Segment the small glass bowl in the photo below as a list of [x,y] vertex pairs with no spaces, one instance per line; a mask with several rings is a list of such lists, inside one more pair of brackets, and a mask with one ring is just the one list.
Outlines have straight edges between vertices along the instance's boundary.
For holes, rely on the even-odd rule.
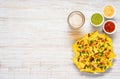
[[78,11],[74,11],[70,13],[68,17],[67,21],[69,25],[72,29],[78,29],[82,27],[84,25],[85,21],[85,17],[82,12]]

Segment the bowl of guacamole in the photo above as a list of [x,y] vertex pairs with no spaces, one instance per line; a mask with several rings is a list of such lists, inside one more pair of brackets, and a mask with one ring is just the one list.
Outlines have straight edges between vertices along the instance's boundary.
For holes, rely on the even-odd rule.
[[104,16],[103,18],[102,14],[98,13],[94,13],[94,15],[93,13],[90,19],[91,23],[93,26],[98,27],[102,25],[104,21]]

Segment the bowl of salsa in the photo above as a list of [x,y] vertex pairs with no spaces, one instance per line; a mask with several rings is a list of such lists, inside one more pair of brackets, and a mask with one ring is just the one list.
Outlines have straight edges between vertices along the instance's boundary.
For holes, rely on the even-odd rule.
[[106,20],[103,26],[103,31],[107,34],[114,34],[112,33],[116,32],[117,27],[115,21],[111,20],[107,20],[107,22]]
[[102,25],[104,21],[104,16],[103,18],[102,14],[98,13],[94,13],[94,15],[93,13],[90,20],[92,25],[96,27],[98,27]]

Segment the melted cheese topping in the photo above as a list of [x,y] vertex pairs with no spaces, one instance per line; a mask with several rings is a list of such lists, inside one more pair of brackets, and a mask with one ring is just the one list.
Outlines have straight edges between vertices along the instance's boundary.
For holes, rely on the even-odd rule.
[[94,32],[87,34],[80,39],[77,40],[73,46],[73,49],[74,55],[73,59],[72,59],[75,64],[80,70],[81,71],[96,73],[101,72],[106,72],[104,71],[112,66],[112,62],[113,58],[117,57],[116,56],[113,52],[112,43],[111,37],[110,39],[107,35],[103,34],[99,34],[97,30],[96,32]]

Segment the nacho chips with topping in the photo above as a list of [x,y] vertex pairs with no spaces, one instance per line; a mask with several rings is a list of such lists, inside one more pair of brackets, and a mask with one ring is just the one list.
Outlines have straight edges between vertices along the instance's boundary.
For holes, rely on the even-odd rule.
[[104,34],[99,34],[97,30],[96,32],[92,32],[83,36],[83,37],[79,39],[74,43],[72,49],[73,47],[74,57],[72,59],[74,63],[79,69],[80,71],[85,72],[90,72],[95,73],[106,72],[104,71],[112,66],[112,61],[116,56],[113,51],[112,45],[112,41],[111,38]]

